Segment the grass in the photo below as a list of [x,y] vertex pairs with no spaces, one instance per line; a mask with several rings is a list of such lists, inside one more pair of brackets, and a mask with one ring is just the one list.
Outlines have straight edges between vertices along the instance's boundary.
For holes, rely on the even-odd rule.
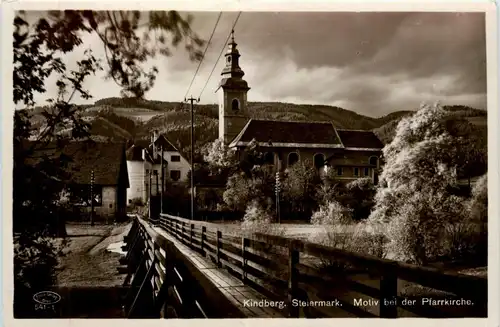
[[116,286],[121,285],[123,281],[123,275],[118,275],[117,271],[120,255],[105,250],[110,244],[122,241],[130,228],[130,224],[106,225],[97,225],[92,227],[87,224],[68,224],[67,228],[69,244],[64,250],[65,255],[60,258],[60,263],[58,267],[58,287],[74,287],[95,286],[93,287]]

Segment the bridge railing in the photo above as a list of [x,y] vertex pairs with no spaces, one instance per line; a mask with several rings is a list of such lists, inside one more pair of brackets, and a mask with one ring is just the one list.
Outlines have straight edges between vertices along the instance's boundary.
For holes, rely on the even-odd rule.
[[[162,228],[191,248],[210,258],[219,266],[226,269],[249,285],[260,291],[269,298],[288,301],[288,313],[290,317],[326,317],[349,316],[394,318],[404,316],[443,317],[487,317],[487,279],[478,277],[444,272],[436,269],[417,266],[379,258],[283,237],[263,234],[254,234],[251,238],[222,232],[220,225],[161,214],[158,222]],[[415,284],[420,293],[406,296],[400,288],[409,283]],[[338,269],[322,268],[321,262],[334,262]],[[432,302],[432,300],[454,300],[460,302]]]
[[162,235],[158,233],[142,219],[135,217],[130,232],[125,238],[126,244],[123,249],[128,253],[120,262],[127,265],[128,273],[124,284],[129,288],[124,300],[123,312],[127,318],[243,318],[244,316],[239,309],[226,300],[209,281],[204,279],[199,273],[197,268],[169,241]]

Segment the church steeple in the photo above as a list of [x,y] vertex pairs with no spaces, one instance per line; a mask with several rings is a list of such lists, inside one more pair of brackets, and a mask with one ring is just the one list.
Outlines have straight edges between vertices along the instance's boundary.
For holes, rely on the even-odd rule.
[[228,45],[228,49],[225,55],[226,59],[226,65],[221,74],[222,76],[227,77],[238,78],[243,78],[244,74],[243,70],[239,66],[239,59],[240,55],[234,37],[234,30],[232,30],[231,35],[231,39]]
[[243,79],[244,73],[239,64],[240,53],[237,48],[237,44],[234,38],[234,29],[231,33],[231,37],[225,57],[225,66],[221,74],[222,78],[217,90],[219,101],[219,137],[227,144],[240,132],[247,122],[247,93],[249,89],[247,82]]

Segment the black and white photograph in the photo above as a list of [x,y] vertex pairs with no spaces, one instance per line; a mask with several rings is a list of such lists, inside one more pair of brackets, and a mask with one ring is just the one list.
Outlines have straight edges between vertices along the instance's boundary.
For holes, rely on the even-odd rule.
[[488,162],[494,140],[488,137],[488,116],[498,110],[489,93],[496,84],[496,47],[489,46],[492,5],[454,9],[451,4],[438,10],[385,10],[313,9],[295,11],[283,4],[279,10],[246,10],[220,5],[206,9],[169,7],[168,1],[157,9],[128,6],[92,9],[92,4],[15,9],[2,24],[12,26],[3,42],[13,46],[2,53],[12,70],[3,70],[3,83],[4,118],[12,120],[12,134],[3,134],[4,148],[12,147],[11,165],[2,169],[12,180],[12,188],[2,190],[13,206],[3,217],[11,248],[4,250],[4,263],[13,274],[3,286],[12,301],[3,300],[13,319],[98,319],[399,318],[490,318],[488,252],[499,250],[488,245],[489,189],[499,181],[496,161],[488,182]]

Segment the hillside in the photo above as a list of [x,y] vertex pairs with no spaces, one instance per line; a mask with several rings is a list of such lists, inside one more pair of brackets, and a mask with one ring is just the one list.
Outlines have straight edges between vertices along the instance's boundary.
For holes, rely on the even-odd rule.
[[[464,118],[476,127],[474,132],[477,133],[485,140],[487,139],[487,111],[476,109],[465,106],[460,106],[456,105],[454,106],[444,106],[444,109],[449,112],[448,117],[450,119],[457,119]],[[405,112],[401,111],[385,116],[387,122],[378,127],[373,129],[375,133],[384,144],[390,143],[395,135],[396,128],[400,120],[412,112],[408,111]]]
[[[105,140],[136,140],[149,138],[153,130],[165,133],[171,141],[184,153],[188,153],[190,146],[190,134],[191,114],[188,105],[177,102],[168,102],[129,98],[106,98],[97,101],[92,105],[80,106],[80,114],[85,117],[91,125],[91,133],[94,139]],[[348,129],[374,130],[383,142],[387,142],[391,140],[398,122],[403,117],[409,115],[412,111],[397,111],[382,117],[375,118],[362,115],[349,110],[333,106],[296,104],[276,102],[248,102],[248,111],[251,118],[310,121],[331,121],[337,128]],[[218,107],[214,104],[195,105],[195,149],[199,150],[207,143],[214,140],[218,135]],[[486,111],[471,108],[463,106],[449,106],[448,111],[457,117],[465,117],[478,126],[482,124],[486,128]],[[35,108],[33,120],[39,122],[43,108]]]

